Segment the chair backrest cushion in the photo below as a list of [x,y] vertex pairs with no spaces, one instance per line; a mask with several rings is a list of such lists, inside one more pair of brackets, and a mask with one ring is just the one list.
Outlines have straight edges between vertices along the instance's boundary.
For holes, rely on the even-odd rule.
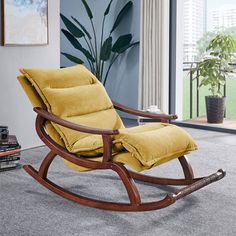
[[34,108],[35,107],[39,107],[45,109],[46,107],[46,106],[41,98],[34,87],[32,85],[28,79],[25,76],[21,75],[22,76],[18,76],[17,78],[21,85],[28,97]]
[[[96,78],[93,74],[82,65],[75,66],[61,69],[20,69],[21,72],[30,84],[25,91],[29,97],[34,106],[36,105],[45,106],[48,111],[66,120],[83,125],[98,128],[119,129],[124,127],[120,118],[114,108],[112,103],[103,86]],[[52,124],[63,140],[68,150],[73,152],[73,146],[78,140],[89,136],[90,134],[83,133],[71,130],[55,124]],[[96,146],[100,147],[100,143],[97,145],[95,143],[93,149],[96,150]],[[29,89],[31,85],[32,90]],[[37,95],[34,94],[36,90]]]

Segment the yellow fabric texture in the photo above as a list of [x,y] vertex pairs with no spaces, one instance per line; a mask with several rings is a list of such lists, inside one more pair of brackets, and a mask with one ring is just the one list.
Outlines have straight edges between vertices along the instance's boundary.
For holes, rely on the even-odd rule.
[[[49,69],[45,70],[37,69],[20,69],[21,72],[31,83],[40,96],[46,106],[48,111],[66,120],[79,124],[95,128],[101,128],[118,129],[124,127],[122,121],[113,107],[112,103],[101,83],[97,80],[95,76],[82,65],[61,69]],[[71,152],[76,153],[73,147],[78,140],[91,136],[91,134],[83,133],[66,128],[56,124],[52,124],[63,140],[67,149]],[[92,146],[90,150],[97,150],[97,146]]]
[[45,109],[46,107],[46,106],[41,98],[35,89],[30,82],[30,81],[25,78],[25,76],[21,75],[23,76],[18,76],[17,78],[25,92],[29,98],[31,103],[32,103],[33,107],[40,107]]
[[[173,125],[159,123],[147,125],[126,129],[117,113],[113,107],[112,103],[101,83],[97,80],[95,76],[82,65],[60,69],[20,69],[23,75],[17,77],[33,105],[45,108],[50,112],[66,120],[79,124],[95,128],[114,129],[119,129],[120,134],[113,137],[113,160],[119,162],[127,164],[137,171],[141,171],[163,163],[181,156],[193,150],[197,149],[195,142],[184,130]],[[101,136],[88,134],[74,131],[56,124],[47,122],[46,129],[51,138],[60,145],[66,147],[69,151],[78,155],[84,155],[96,161],[102,161],[103,145]],[[65,161],[65,164],[76,170],[82,171],[89,170]]]
[[[46,109],[46,106],[41,98],[35,89],[29,81],[25,76],[18,76],[17,78],[24,90],[33,106],[34,107],[40,107],[44,109]],[[55,142],[64,147],[65,146],[64,143],[60,137],[60,136],[50,122],[46,122],[45,126],[46,130],[50,136]]]
[[[124,151],[124,152],[117,153],[112,156],[112,161],[122,163],[127,165],[136,171],[139,172],[149,169],[149,167],[146,167],[142,165],[139,161],[128,152]],[[66,160],[63,160],[65,164],[66,165],[72,169],[76,171],[85,172],[83,171],[88,171],[93,170],[88,168],[87,168],[73,164]],[[86,157],[87,160],[91,160],[99,162],[102,162],[103,158],[104,157]]]
[[197,149],[197,146],[191,136],[187,132],[180,128],[174,125],[162,123],[155,123],[157,124],[152,124],[141,126],[137,128],[126,129],[120,130],[120,135],[116,136],[114,143],[119,143],[129,152],[137,159],[141,162],[142,165],[149,168],[153,166],[156,166],[171,160],[179,157]]

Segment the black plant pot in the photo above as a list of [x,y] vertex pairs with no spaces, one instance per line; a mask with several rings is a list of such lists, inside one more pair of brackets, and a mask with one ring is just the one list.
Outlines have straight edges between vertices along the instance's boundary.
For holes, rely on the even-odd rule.
[[223,123],[224,116],[225,112],[226,104],[226,97],[218,98],[219,97],[206,96],[205,99],[206,104],[207,120],[208,123]]

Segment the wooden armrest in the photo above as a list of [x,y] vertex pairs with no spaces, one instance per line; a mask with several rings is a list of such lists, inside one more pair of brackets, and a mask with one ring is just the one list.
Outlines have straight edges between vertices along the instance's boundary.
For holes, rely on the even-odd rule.
[[59,117],[54,115],[43,109],[38,107],[37,107],[33,109],[38,115],[44,118],[49,121],[53,122],[67,128],[82,132],[86,133],[102,135],[115,135],[119,134],[119,131],[117,130],[101,129],[89,127],[77,124],[64,120]]
[[130,114],[139,116],[144,117],[155,119],[166,120],[174,120],[178,118],[178,116],[176,115],[159,114],[149,113],[151,112],[142,111],[128,107],[113,101],[113,104],[116,109],[127,113]]

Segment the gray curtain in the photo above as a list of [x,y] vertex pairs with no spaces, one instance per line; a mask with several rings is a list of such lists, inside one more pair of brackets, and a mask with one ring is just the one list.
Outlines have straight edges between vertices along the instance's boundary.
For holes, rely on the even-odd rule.
[[141,29],[140,52],[140,73],[139,108],[145,110],[151,105],[156,105],[163,111],[168,112],[168,94],[169,62],[169,0],[141,0]]

